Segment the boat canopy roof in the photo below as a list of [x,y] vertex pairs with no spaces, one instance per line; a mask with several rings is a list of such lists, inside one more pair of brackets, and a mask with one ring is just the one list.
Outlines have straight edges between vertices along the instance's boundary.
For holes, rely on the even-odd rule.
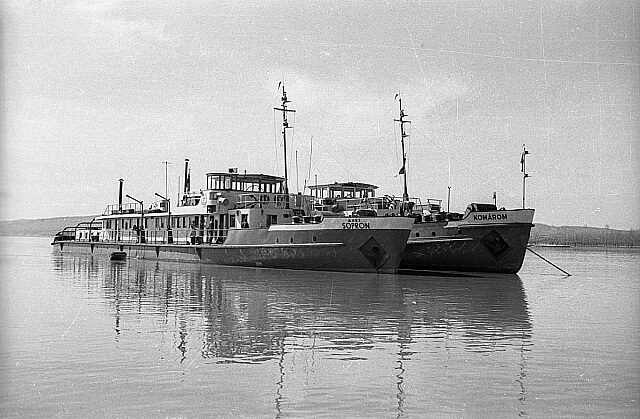
[[238,173],[234,171],[228,172],[216,172],[207,174],[207,189],[212,190],[238,191],[243,192],[255,192],[278,193],[284,193],[284,178],[276,176],[263,174],[256,174]]
[[317,198],[364,198],[375,197],[375,191],[378,187],[371,184],[356,182],[335,182],[331,184],[310,185],[306,186],[311,190],[312,195]]

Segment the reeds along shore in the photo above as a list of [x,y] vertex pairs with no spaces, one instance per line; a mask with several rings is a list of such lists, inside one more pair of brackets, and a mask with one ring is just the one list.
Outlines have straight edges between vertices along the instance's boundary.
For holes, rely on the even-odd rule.
[[580,247],[640,247],[640,230],[618,230],[606,228],[567,226],[558,227],[541,224],[538,224],[532,229],[529,243],[533,245],[566,245]]

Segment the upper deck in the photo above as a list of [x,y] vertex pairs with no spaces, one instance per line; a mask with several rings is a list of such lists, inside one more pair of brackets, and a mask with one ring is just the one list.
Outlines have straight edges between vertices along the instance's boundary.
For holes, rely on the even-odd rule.
[[239,174],[231,168],[229,172],[216,172],[207,174],[207,184],[206,189],[212,191],[243,192],[272,193],[280,194],[285,193],[284,178],[272,175],[258,174]]
[[331,184],[312,185],[307,187],[311,190],[312,196],[317,199],[327,198],[334,199],[349,199],[354,198],[363,199],[375,197],[375,191],[378,187],[371,184],[356,182],[335,182]]

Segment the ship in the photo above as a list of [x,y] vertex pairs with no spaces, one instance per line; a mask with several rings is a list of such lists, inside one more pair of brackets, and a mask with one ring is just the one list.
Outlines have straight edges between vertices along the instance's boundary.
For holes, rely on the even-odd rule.
[[401,198],[392,195],[376,196],[377,186],[368,183],[354,182],[339,182],[309,186],[312,195],[315,199],[315,209],[328,217],[332,214],[340,216],[353,215],[388,218],[409,218],[413,220],[411,232],[399,269],[400,273],[426,274],[433,272],[477,272],[515,274],[522,268],[533,222],[534,209],[526,208],[524,199],[526,175],[526,157],[529,153],[524,146],[521,158],[523,178],[523,207],[519,209],[498,208],[494,199],[494,203],[470,203],[463,212],[451,212],[443,208],[441,199],[422,199],[409,196],[407,186],[407,171],[405,147],[406,132],[404,126],[408,122],[400,101],[400,118],[395,120],[400,126],[403,162],[398,175],[403,175],[403,194]]
[[241,171],[236,168],[206,174],[206,187],[198,191],[192,191],[189,160],[185,160],[184,189],[174,206],[166,194],[154,194],[160,199],[145,207],[144,201],[125,193],[131,202],[123,203],[123,180],[119,179],[119,203],[108,205],[101,215],[91,220],[66,228],[55,235],[52,244],[55,251],[99,255],[115,260],[130,258],[193,262],[230,266],[368,273],[397,273],[413,224],[411,219],[404,217],[367,217],[356,214],[326,217],[313,206],[313,197],[299,193],[290,193],[288,187],[286,153],[287,112],[295,111],[287,107],[289,101],[282,85],[282,103],[278,109],[283,115],[283,138],[285,161],[285,177]]

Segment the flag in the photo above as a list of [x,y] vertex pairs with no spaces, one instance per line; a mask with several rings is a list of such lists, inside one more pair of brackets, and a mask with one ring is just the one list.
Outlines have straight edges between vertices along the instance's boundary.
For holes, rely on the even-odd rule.
[[525,156],[530,153],[525,148],[521,155],[521,161],[520,159],[521,167],[521,172],[523,172],[524,174],[525,168]]

